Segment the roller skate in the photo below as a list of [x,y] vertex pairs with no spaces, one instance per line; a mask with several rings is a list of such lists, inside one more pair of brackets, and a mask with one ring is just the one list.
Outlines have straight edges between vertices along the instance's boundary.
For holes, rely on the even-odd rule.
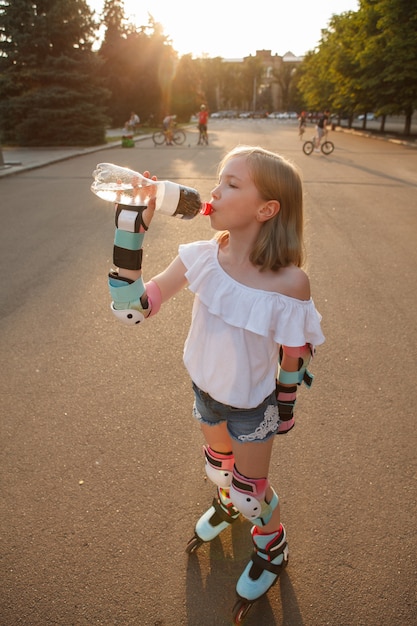
[[281,525],[279,531],[268,534],[262,534],[259,528],[255,525],[251,530],[254,549],[251,559],[237,583],[236,590],[238,598],[233,609],[233,623],[237,625],[242,623],[254,603],[265,594],[277,581],[281,572],[286,566],[288,562],[288,546],[284,527]]
[[187,542],[186,551],[189,555],[200,546],[204,543],[210,541],[216,537],[239,517],[240,513],[233,505],[229,497],[229,490],[224,488],[219,487],[217,495],[213,500],[212,506],[204,513],[198,521],[195,527],[195,535]]

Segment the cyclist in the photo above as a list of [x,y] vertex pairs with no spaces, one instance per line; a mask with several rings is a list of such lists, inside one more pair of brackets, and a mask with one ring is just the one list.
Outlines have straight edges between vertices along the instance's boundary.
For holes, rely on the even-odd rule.
[[167,115],[163,120],[163,129],[166,139],[166,144],[169,145],[173,145],[172,138],[172,130],[175,123],[176,117],[176,115]]
[[329,109],[326,109],[323,114],[319,116],[319,119],[316,126],[315,149],[316,152],[319,152],[322,139],[327,131],[327,124],[329,119],[330,113]]

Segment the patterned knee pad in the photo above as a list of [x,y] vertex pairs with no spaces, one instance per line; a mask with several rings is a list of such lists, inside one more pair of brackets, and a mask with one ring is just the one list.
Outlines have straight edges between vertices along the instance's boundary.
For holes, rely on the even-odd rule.
[[273,512],[278,505],[279,501],[278,496],[272,488],[273,494],[271,501],[267,503],[265,499],[266,490],[270,487],[268,478],[250,479],[240,474],[235,466],[233,470],[233,474],[232,483],[230,489],[230,498],[237,509],[248,519],[257,526],[261,527],[267,524],[271,518]]
[[205,470],[208,477],[214,484],[223,489],[228,489],[232,481],[232,475],[234,463],[234,457],[232,453],[219,453],[215,451],[208,446],[204,446],[204,452],[206,461]]

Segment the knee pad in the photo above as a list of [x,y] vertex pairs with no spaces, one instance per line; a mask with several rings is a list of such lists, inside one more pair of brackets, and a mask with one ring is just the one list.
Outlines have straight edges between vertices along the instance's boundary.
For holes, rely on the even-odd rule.
[[279,501],[277,494],[273,490],[273,495],[269,503],[266,502],[265,497],[266,492],[269,486],[268,478],[250,479],[240,474],[235,465],[233,472],[232,483],[230,489],[230,498],[234,506],[248,519],[257,526],[261,527],[267,524],[271,518],[273,512],[278,505]]
[[208,477],[214,484],[223,489],[227,489],[231,486],[234,461],[234,457],[232,453],[219,453],[215,451],[208,446],[204,446],[204,452],[206,461],[205,466],[205,470]]

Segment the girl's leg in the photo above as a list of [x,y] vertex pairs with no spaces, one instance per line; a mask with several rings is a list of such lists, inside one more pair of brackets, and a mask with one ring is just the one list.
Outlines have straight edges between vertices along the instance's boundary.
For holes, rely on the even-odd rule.
[[203,542],[211,541],[238,518],[240,514],[231,501],[229,495],[229,490],[232,478],[234,462],[231,440],[224,423],[211,426],[201,425],[202,431],[205,437],[207,445],[205,449],[206,461],[206,472],[208,477],[217,487],[217,492],[210,507],[198,520],[195,527],[195,535],[187,545],[186,551],[191,552]]
[[231,438],[227,430],[226,422],[222,422],[212,426],[211,425],[201,424],[201,429],[207,444],[214,450],[220,453],[225,453],[232,452],[233,448]]
[[[227,430],[226,422],[223,422],[215,426],[201,425],[202,432],[208,445],[216,452],[225,454],[233,452],[236,467],[243,476],[254,479],[261,478],[267,478],[269,473],[269,467],[273,444],[275,437],[271,437],[264,442],[239,443],[235,440],[232,440]],[[274,510],[271,518],[267,524],[261,528],[263,533],[271,532],[277,530],[280,526],[280,509],[279,504]],[[270,503],[273,493],[271,487],[268,487],[266,494],[266,501]]]
[[[253,602],[266,593],[277,580],[282,570],[286,566],[288,559],[288,549],[284,527],[280,524],[280,509],[277,495],[269,485],[265,492],[264,499],[259,493],[259,502],[263,502],[261,515],[253,520],[254,525],[251,531],[254,549],[250,560],[239,579],[236,586],[236,590],[239,600],[235,608],[243,606],[248,602]],[[257,483],[256,479],[264,479],[268,477],[272,448],[275,437],[270,437],[267,441],[261,442],[238,443],[233,440],[233,450],[235,459],[234,486],[244,489],[242,509],[244,509],[245,498],[251,499],[250,488],[262,486],[262,480]],[[234,505],[243,496],[234,490],[230,494]],[[268,508],[265,503],[271,505]]]
[[[237,582],[236,591],[240,602],[252,602],[264,595],[277,580],[282,570],[288,562],[288,549],[284,527],[280,524],[280,509],[277,496],[272,488],[268,485],[263,500],[270,505],[270,516],[266,524],[259,518],[253,520],[252,537],[254,549],[250,560]],[[202,431],[210,448],[218,453],[230,457],[230,451],[234,460],[234,477],[245,487],[245,478],[249,487],[256,485],[256,479],[267,479],[268,475],[273,444],[275,437],[271,437],[263,442],[239,443],[230,437],[225,422],[214,426],[202,425]],[[230,507],[236,506],[234,495],[227,492],[227,499]],[[203,533],[199,533],[199,521],[196,527],[196,535],[201,537]],[[207,524],[201,524],[202,531],[207,532]],[[265,521],[269,510],[264,504],[262,510],[266,510]],[[208,511],[200,520],[207,521]],[[223,527],[218,526],[219,532],[229,524],[224,523]],[[235,509],[234,518],[239,512]]]
[[[267,478],[269,473],[270,460],[275,437],[271,437],[264,442],[239,443],[233,440],[233,451],[235,459],[235,466],[240,474],[250,479]],[[276,531],[280,526],[280,507],[279,504],[273,511],[270,519],[266,525],[262,526],[262,532],[265,533]],[[271,487],[268,487],[265,495],[265,499],[268,504],[271,501],[273,494]]]

